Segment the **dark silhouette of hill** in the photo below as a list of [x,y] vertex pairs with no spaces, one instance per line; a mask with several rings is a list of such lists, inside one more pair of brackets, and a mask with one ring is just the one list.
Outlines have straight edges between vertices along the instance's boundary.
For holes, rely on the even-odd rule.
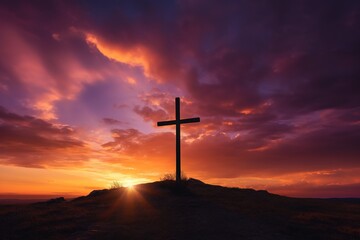
[[86,196],[67,201],[61,197],[44,202],[26,205],[0,205],[0,239],[278,239],[360,239],[360,199],[308,199],[290,198],[272,194],[265,191],[257,191],[250,189],[229,188],[205,184],[199,180],[191,179],[178,188],[174,181],[164,181],[138,185],[133,189],[122,188],[107,190],[95,190]]

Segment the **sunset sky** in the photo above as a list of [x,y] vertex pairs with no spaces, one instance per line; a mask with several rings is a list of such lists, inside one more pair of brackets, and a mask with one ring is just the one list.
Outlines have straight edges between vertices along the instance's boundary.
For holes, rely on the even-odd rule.
[[0,1],[0,196],[16,194],[83,195],[94,189],[108,188],[114,180],[126,185],[159,180],[162,175],[175,171],[175,126],[157,127],[155,122],[174,119],[174,97],[181,97],[181,114],[182,118],[201,117],[201,123],[182,125],[182,167],[187,176],[199,179],[207,183],[245,188],[264,189],[281,195],[304,197],[360,197],[360,1],[269,1],[265,0],[223,1],[83,1]]

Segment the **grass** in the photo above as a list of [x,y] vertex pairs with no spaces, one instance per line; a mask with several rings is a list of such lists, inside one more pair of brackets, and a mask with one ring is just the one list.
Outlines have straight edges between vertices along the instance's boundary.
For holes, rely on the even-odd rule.
[[[176,179],[176,173],[168,173],[164,174],[161,178],[160,176],[160,181],[175,181]],[[181,171],[181,181],[187,181],[189,179],[185,173],[186,172]]]
[[123,186],[123,184],[118,181],[114,180],[110,186],[110,189],[116,189],[124,187]]

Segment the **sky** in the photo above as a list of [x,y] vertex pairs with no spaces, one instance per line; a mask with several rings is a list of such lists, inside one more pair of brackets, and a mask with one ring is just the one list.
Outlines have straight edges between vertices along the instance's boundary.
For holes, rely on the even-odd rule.
[[199,179],[207,183],[233,187],[263,189],[282,195],[300,197],[360,197],[360,1],[270,1],[260,0],[191,1],[0,1],[0,196],[45,194],[71,196],[87,194],[90,190],[108,188],[115,180],[125,186],[159,180],[162,175],[175,172],[175,126],[157,127],[155,122],[174,119],[174,97],[181,97],[181,118],[201,117],[200,123],[182,125],[182,168],[187,176]]

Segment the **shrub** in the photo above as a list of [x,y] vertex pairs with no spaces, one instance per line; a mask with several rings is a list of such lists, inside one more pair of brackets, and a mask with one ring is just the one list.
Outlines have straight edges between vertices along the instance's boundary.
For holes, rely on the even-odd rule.
[[118,181],[115,180],[115,182],[114,180],[110,186],[110,189],[117,189],[123,187],[123,184],[122,184]]
[[[176,173],[168,173],[164,174],[161,178],[160,176],[160,181],[175,181],[176,179]],[[188,179],[188,178],[184,172],[182,170],[181,175],[181,181],[187,181]]]

